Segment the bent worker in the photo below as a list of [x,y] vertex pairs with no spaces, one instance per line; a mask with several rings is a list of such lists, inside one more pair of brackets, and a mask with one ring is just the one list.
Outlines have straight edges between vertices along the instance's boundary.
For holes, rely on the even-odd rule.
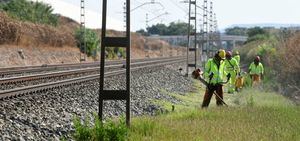
[[252,86],[255,86],[259,84],[261,80],[262,77],[263,79],[264,69],[264,68],[261,62],[260,61],[260,57],[258,56],[256,56],[253,62],[250,64],[249,69],[249,73],[252,80]]
[[239,66],[240,64],[240,56],[238,51],[235,51],[234,54],[233,58],[236,59],[236,60]]
[[223,85],[222,83],[224,82],[223,77],[226,72],[225,73],[224,67],[225,65],[223,60],[225,59],[225,50],[220,50],[215,54],[214,58],[208,60],[205,66],[204,78],[205,78],[208,83],[206,91],[204,97],[202,105],[202,108],[208,107],[209,104],[212,96],[215,91],[216,93],[216,104],[219,106],[223,105]]
[[228,73],[230,73],[231,77],[227,86],[228,90],[228,93],[234,93],[235,89],[235,85],[237,73],[238,75],[240,71],[240,68],[236,59],[234,58],[232,58],[232,54],[231,51],[227,51],[226,54],[225,67],[225,71]]

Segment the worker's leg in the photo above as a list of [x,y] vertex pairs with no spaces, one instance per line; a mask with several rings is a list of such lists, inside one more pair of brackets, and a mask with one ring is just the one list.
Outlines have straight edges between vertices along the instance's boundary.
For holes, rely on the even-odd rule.
[[221,85],[217,85],[216,88],[216,94],[220,97],[219,99],[216,95],[216,103],[218,106],[222,106],[223,104],[222,99],[223,101],[223,86]]
[[253,86],[255,86],[255,87],[259,85],[260,80],[260,76],[255,74],[254,76],[253,74],[253,84],[254,82]]
[[256,85],[256,75],[252,75],[252,87],[255,87]]
[[202,106],[202,108],[208,107],[209,104],[214,91],[214,88],[211,88],[211,90],[206,89],[206,90],[203,101]]

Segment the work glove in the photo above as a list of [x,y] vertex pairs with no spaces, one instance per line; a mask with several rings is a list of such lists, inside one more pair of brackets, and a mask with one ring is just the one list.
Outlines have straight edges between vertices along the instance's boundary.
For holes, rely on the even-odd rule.
[[208,84],[207,87],[210,92],[213,88],[213,84]]

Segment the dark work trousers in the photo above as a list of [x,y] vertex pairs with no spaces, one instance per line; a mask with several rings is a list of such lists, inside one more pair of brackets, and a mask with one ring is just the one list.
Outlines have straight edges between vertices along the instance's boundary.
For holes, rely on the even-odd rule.
[[[222,99],[223,101],[223,86],[219,84],[214,85],[210,86],[210,89],[207,88],[205,93],[202,105],[202,108],[207,107],[208,107],[209,104],[211,99],[214,92],[216,92],[216,94],[218,94]],[[216,103],[218,106],[222,106],[223,104],[223,103],[216,95]]]

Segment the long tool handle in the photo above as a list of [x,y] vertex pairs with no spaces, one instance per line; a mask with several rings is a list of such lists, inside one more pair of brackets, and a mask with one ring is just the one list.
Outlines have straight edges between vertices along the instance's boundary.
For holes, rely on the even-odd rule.
[[222,98],[215,92],[212,93],[216,95],[214,96],[217,96],[222,102],[222,103],[228,107],[228,106]]
[[[209,83],[208,83],[201,77],[199,77],[200,82],[202,82],[207,88],[208,90],[208,87]],[[222,102],[222,103],[228,107],[228,106],[225,102],[217,93],[213,92],[213,95],[214,93],[216,97],[217,96]]]

